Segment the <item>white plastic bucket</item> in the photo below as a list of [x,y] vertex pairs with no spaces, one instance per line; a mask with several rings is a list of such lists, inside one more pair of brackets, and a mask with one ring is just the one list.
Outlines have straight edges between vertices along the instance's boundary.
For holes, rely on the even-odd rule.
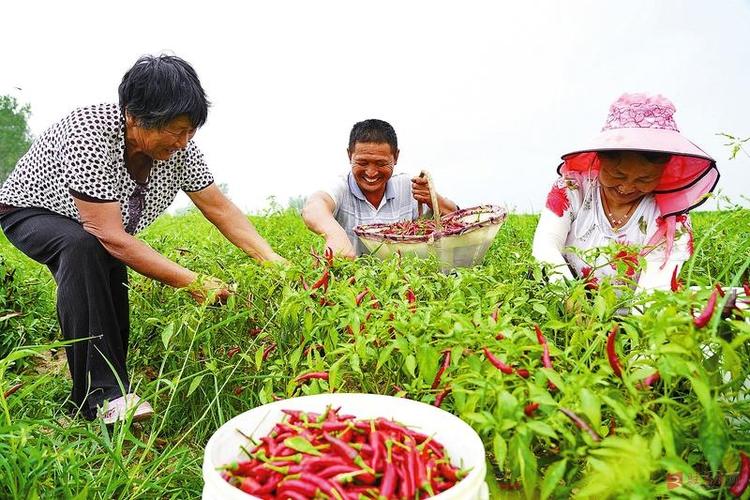
[[471,469],[468,475],[453,487],[432,498],[439,500],[488,500],[488,492],[485,481],[486,468],[484,448],[480,438],[472,428],[456,416],[433,406],[411,400],[382,395],[338,393],[299,397],[267,404],[238,415],[220,427],[209,440],[205,449],[203,467],[204,488],[202,500],[251,500],[257,498],[232,486],[222,478],[217,468],[236,460],[245,460],[239,446],[247,444],[246,439],[237,432],[237,428],[247,435],[258,438],[268,434],[276,423],[284,417],[282,409],[322,412],[329,405],[341,408],[341,413],[367,419],[379,417],[391,418],[419,432],[433,436],[435,440],[443,444],[454,465]]

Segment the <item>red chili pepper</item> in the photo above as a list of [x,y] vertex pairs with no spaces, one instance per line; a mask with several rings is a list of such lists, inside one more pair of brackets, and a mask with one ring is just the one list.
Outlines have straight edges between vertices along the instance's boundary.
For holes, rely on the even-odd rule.
[[733,485],[729,490],[730,493],[736,497],[741,497],[747,487],[750,480],[750,460],[744,452],[740,452],[740,458],[741,460],[740,469],[736,479]]
[[717,283],[714,285],[715,289],[722,298],[725,297],[725,293],[721,284],[722,283]]
[[[553,367],[549,351],[549,347],[547,341],[542,332],[539,326],[536,323],[534,326],[538,342],[542,345],[543,348],[542,363],[545,368],[553,369]],[[550,390],[555,390],[556,388],[555,384],[548,380],[548,386]]]
[[330,272],[328,268],[326,268],[321,278],[314,283],[311,288],[313,290],[323,287],[323,291],[327,291],[330,278]]
[[451,358],[451,352],[449,349],[444,351],[443,355],[443,359],[440,367],[437,373],[431,386],[431,389],[435,389],[439,386],[442,376],[450,364]]
[[537,402],[533,402],[528,404],[524,407],[524,412],[527,417],[532,417],[533,415],[539,407],[541,405]]
[[612,436],[616,434],[616,420],[613,414],[610,418],[609,434],[607,435]]
[[329,380],[329,376],[328,372],[311,372],[299,376],[295,378],[295,382],[302,382],[314,379]]
[[496,341],[497,340],[503,340],[505,337],[503,333],[501,332],[495,336]]
[[333,251],[331,247],[326,247],[325,251],[324,252],[324,256],[326,260],[328,266],[331,267],[333,264],[333,260],[334,256]]
[[586,422],[572,411],[566,408],[560,408],[560,411],[566,415],[579,429],[584,431],[588,433],[594,441],[598,442],[601,441],[601,436]]
[[237,386],[233,391],[234,395],[238,396],[241,395],[244,390],[244,387],[242,386]]
[[379,498],[391,499],[395,493],[397,473],[395,466],[391,461],[387,461],[380,488],[379,494]]
[[750,298],[750,284],[748,281],[744,281],[742,286],[746,297]]
[[23,385],[23,383],[18,383],[12,387],[4,393],[4,398],[6,399],[13,394],[19,390]]
[[276,346],[276,342],[272,342],[269,346],[264,349],[262,356],[262,360],[265,361],[273,350],[275,350]]
[[358,294],[355,298],[355,302],[358,307],[361,304],[364,299],[370,292],[368,288],[365,288],[363,291]]
[[679,268],[679,265],[676,265],[673,271],[671,278],[671,291],[673,292],[677,292],[682,288],[684,284],[682,280],[678,280],[677,276]]
[[615,324],[612,328],[608,336],[606,348],[608,360],[611,367],[614,373],[617,377],[622,378],[622,370],[619,359],[618,355],[617,355],[615,343],[617,334],[619,329],[619,325]]
[[520,369],[516,369],[516,374],[523,378],[529,378],[530,374],[530,373],[527,369],[523,368],[518,368]]
[[483,348],[484,355],[492,365],[502,372],[506,374],[512,374],[514,370],[511,366],[506,364],[490,352],[488,348]]
[[491,318],[493,319],[494,323],[497,323],[499,318],[499,309],[496,307],[491,314]]
[[248,330],[248,334],[252,337],[256,337],[258,335],[263,332],[262,328],[255,327]]
[[451,392],[451,387],[447,387],[437,395],[433,404],[437,407],[440,407],[445,397]]
[[241,349],[239,346],[235,346],[227,351],[226,356],[227,354],[227,358],[231,359],[232,357],[241,351]]
[[406,297],[407,301],[409,304],[409,309],[413,314],[416,310],[416,297],[412,289],[410,287],[406,292]]
[[704,309],[698,317],[694,318],[694,325],[698,328],[702,328],[707,325],[711,318],[713,314],[716,304],[718,296],[717,290],[714,290],[711,295]]
[[660,380],[660,375],[658,371],[657,371],[652,374],[646,377],[636,385],[637,388],[642,389],[647,389]]

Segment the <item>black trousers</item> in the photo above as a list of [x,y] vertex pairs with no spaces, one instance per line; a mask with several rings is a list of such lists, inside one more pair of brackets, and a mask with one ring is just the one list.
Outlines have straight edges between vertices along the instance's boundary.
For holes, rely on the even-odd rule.
[[67,359],[73,383],[72,398],[84,417],[91,419],[96,416],[96,408],[104,401],[122,396],[121,383],[126,393],[130,390],[126,367],[129,327],[129,311],[126,267],[106,250],[96,237],[85,231],[79,222],[41,208],[23,208],[0,216],[0,225],[9,241],[26,255],[49,268],[57,284],[57,316],[64,338],[70,340],[92,338],[75,342],[66,348]]

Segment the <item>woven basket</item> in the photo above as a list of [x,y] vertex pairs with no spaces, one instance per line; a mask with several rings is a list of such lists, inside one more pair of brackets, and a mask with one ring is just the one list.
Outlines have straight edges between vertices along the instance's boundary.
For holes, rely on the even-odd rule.
[[[390,258],[393,254],[410,254],[424,259],[434,254],[438,259],[444,273],[458,267],[469,267],[480,264],[507,215],[507,211],[501,207],[493,205],[482,205],[453,212],[441,217],[432,181],[428,173],[423,171],[422,175],[427,177],[431,192],[436,231],[426,235],[408,235],[388,234],[394,224],[371,224],[358,226],[353,230],[371,254],[382,259]],[[451,222],[461,222],[465,226],[460,229],[450,229]],[[420,203],[419,212],[422,212]]]

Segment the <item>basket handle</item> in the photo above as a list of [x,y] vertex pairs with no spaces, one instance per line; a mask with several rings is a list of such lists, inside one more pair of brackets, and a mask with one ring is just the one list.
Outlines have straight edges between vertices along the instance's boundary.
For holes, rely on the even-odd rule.
[[[428,171],[422,170],[419,175],[420,178],[426,178],[430,192],[433,214],[436,225],[436,230],[441,231],[442,229],[442,224],[440,218],[440,210],[437,198],[437,196],[431,176]],[[423,203],[418,201],[418,216],[421,217],[423,213]]]

